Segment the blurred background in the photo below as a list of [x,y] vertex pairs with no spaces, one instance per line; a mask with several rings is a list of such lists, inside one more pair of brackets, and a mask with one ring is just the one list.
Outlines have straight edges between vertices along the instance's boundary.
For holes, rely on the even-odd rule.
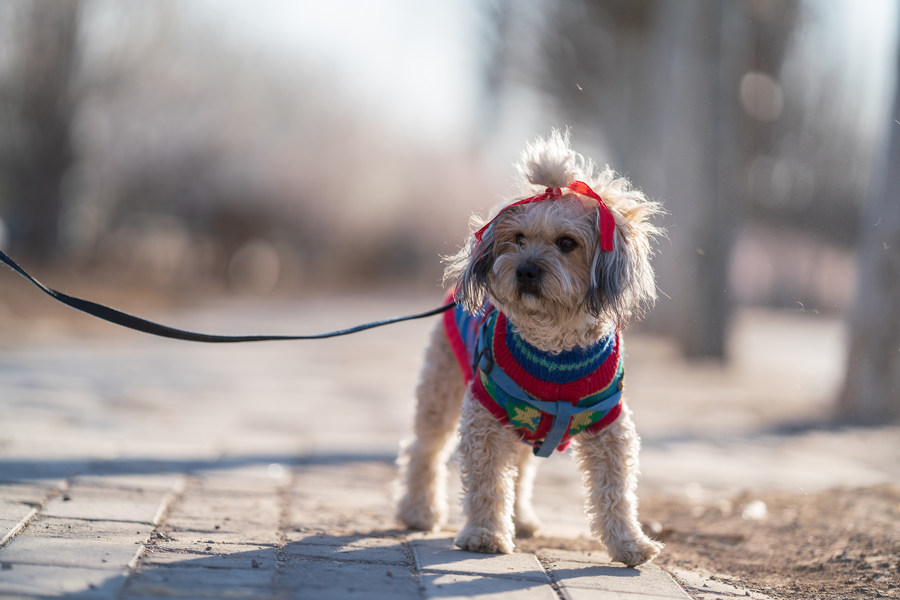
[[113,282],[122,289],[260,296],[405,288],[440,292],[441,261],[462,243],[471,212],[485,213],[508,188],[523,143],[556,127],[571,126],[575,148],[626,175],[668,210],[656,263],[661,298],[643,330],[670,338],[687,358],[727,361],[735,312],[754,306],[789,311],[801,319],[838,318],[847,324],[846,366],[834,405],[844,419],[876,423],[900,415],[900,113],[896,106],[899,7],[893,0],[745,0],[726,2],[643,0],[574,0],[558,3],[501,0],[417,1],[171,0],[4,0],[0,5],[0,247],[45,273],[67,273],[79,282]]

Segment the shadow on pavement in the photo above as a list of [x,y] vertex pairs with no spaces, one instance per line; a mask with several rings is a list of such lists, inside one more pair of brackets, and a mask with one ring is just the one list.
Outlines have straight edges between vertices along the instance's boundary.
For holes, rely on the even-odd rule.
[[[476,596],[488,592],[518,593],[550,585],[550,579],[543,572],[513,571],[499,572],[490,564],[503,559],[494,555],[480,555],[452,549],[448,540],[429,540],[423,544],[439,543],[443,561],[437,565],[417,567],[414,548],[418,540],[403,540],[404,531],[383,530],[349,535],[313,534],[280,547],[261,547],[253,550],[231,552],[229,545],[218,545],[215,551],[190,551],[177,547],[177,539],[165,540],[148,545],[137,571],[129,577],[117,574],[99,582],[90,590],[69,596],[75,598],[119,597],[235,597],[239,598],[308,597],[387,599],[421,598],[423,593],[429,598]],[[637,569],[584,563],[583,567],[558,569],[553,573],[556,583],[578,578],[633,578],[642,575]]]
[[230,456],[209,460],[186,458],[182,459],[130,458],[102,460],[72,458],[64,460],[24,459],[0,459],[0,482],[9,482],[42,479],[56,479],[87,475],[105,476],[192,473],[221,470],[229,470],[258,465],[277,464],[292,466],[336,465],[361,462],[366,463],[393,464],[397,454],[380,452],[372,453],[330,453],[317,454],[266,454],[239,456]]

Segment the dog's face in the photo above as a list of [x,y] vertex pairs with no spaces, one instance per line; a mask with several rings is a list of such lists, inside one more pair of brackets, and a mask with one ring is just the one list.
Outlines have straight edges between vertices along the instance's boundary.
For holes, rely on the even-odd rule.
[[[653,238],[662,232],[649,221],[662,208],[608,168],[597,172],[593,163],[571,149],[568,135],[554,131],[549,138],[539,139],[527,146],[518,169],[527,197],[502,209],[493,221],[473,223],[478,229],[459,253],[450,258],[444,279],[454,284],[456,299],[472,313],[479,311],[486,299],[500,309],[528,340],[547,350],[562,350],[589,344],[612,327],[623,327],[655,301],[656,292],[651,260]],[[601,229],[609,236],[613,239],[601,239]],[[544,188],[548,193],[535,197]]]
[[577,312],[590,293],[591,268],[597,249],[599,239],[596,224],[596,211],[586,206],[579,197],[571,194],[554,201],[515,206],[503,212],[493,225],[490,238],[483,242],[492,244],[491,257],[484,257],[493,264],[487,274],[487,288],[493,301],[507,314],[534,316]]
[[649,222],[648,217],[658,210],[658,205],[645,199],[639,192],[624,188],[623,180],[609,179],[614,185],[606,189],[605,203],[613,215],[615,224],[611,250],[601,249],[600,211],[595,200],[571,193],[556,199],[512,206],[503,211],[481,234],[480,240],[473,234],[468,244],[451,262],[445,274],[455,285],[457,299],[472,312],[479,310],[486,299],[499,308],[530,342],[546,350],[563,350],[588,345],[614,326],[624,327],[657,297],[650,259],[652,237],[660,231]]

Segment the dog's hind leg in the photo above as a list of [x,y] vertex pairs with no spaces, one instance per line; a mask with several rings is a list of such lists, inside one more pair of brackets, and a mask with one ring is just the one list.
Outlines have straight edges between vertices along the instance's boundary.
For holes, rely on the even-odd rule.
[[464,380],[458,364],[444,333],[443,325],[439,325],[435,330],[425,356],[425,361],[416,393],[417,399],[413,438],[403,445],[398,461],[400,468],[400,498],[397,509],[397,518],[408,528],[420,530],[431,530],[443,525],[447,515],[446,483],[447,475],[447,463],[459,418],[464,388]]
[[521,443],[510,428],[503,425],[467,392],[463,406],[459,452],[460,456],[460,467],[464,490],[464,510],[466,514],[466,524],[456,538],[456,545],[467,551],[490,553],[509,553],[514,550],[513,535],[513,513],[515,494],[515,479],[517,468],[517,454]]
[[632,422],[630,410],[624,406],[622,413],[611,425],[596,433],[583,433],[575,438],[574,451],[580,467],[587,496],[586,506],[593,534],[601,538],[612,559],[633,567],[653,559],[663,547],[661,543],[652,540],[644,534],[638,521],[636,492],[638,469],[638,456],[640,441]]
[[522,538],[533,537],[541,525],[532,505],[533,486],[537,468],[537,463],[531,446],[519,443],[517,471],[515,487],[515,495],[514,520],[516,536]]

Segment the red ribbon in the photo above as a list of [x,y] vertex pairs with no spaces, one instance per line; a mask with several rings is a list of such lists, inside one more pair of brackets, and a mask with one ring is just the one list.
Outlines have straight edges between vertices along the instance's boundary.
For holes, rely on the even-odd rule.
[[[565,188],[571,191],[597,200],[600,213],[600,246],[603,251],[613,251],[613,239],[615,224],[613,215],[600,196],[585,183],[581,181],[574,181]],[[516,202],[506,207],[496,216],[474,234],[476,239],[481,243],[483,234],[504,211],[512,207],[547,200],[556,200],[562,197],[562,188],[547,188],[544,192]]]

